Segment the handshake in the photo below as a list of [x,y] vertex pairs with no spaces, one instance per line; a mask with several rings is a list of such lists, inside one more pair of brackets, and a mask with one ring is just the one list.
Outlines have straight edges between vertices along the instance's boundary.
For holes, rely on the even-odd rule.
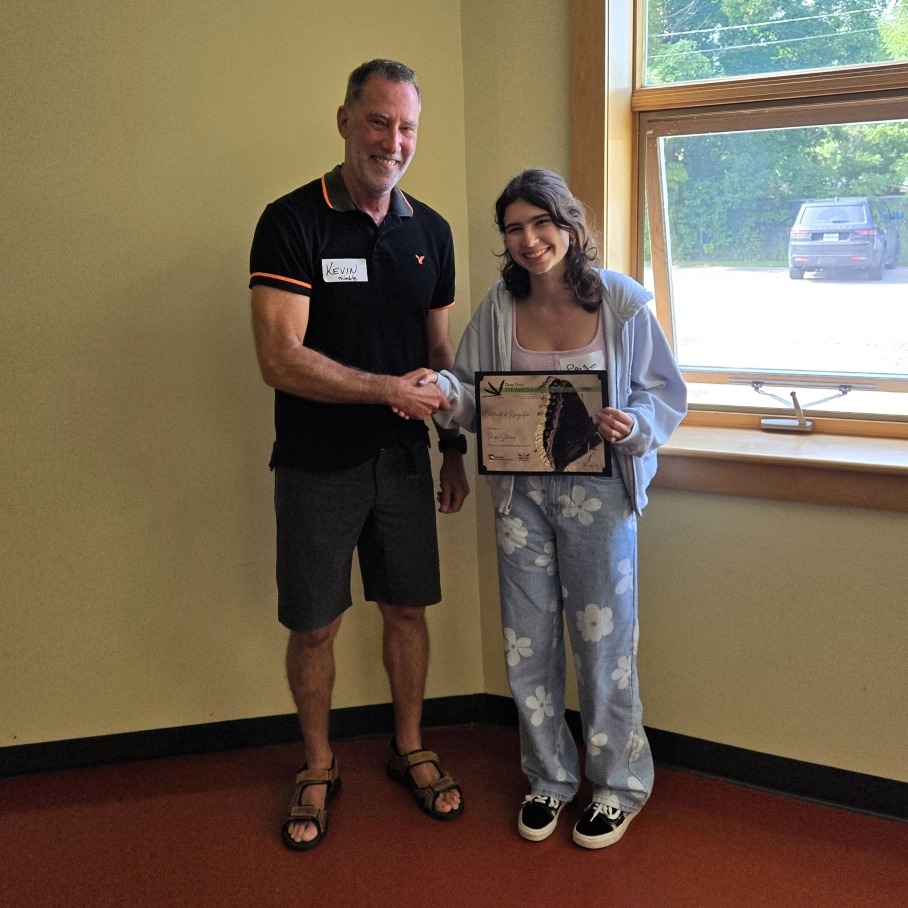
[[450,404],[445,394],[438,385],[438,373],[428,368],[420,368],[402,376],[389,378],[391,385],[389,403],[394,413],[405,419],[424,420],[440,410],[450,410]]

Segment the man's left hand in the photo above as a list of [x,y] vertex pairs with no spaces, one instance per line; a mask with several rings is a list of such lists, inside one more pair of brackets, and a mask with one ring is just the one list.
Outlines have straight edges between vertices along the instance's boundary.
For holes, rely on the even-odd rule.
[[456,513],[460,510],[470,490],[464,467],[464,456],[458,452],[451,451],[444,454],[439,476],[440,488],[437,497],[439,504],[439,513]]

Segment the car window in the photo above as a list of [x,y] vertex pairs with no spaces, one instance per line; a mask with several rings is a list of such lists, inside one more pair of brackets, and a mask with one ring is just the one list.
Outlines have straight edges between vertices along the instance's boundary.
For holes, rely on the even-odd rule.
[[802,225],[807,226],[820,226],[828,224],[855,223],[862,223],[866,222],[865,210],[863,205],[851,205],[830,207],[824,206],[809,206],[805,208],[802,218]]

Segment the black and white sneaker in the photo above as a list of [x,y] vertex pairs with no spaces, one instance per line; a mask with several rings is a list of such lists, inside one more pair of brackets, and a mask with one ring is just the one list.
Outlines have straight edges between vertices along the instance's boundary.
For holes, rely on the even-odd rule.
[[553,832],[556,827],[559,815],[564,806],[564,802],[548,796],[531,794],[526,797],[518,818],[518,832],[525,839],[536,842],[544,840]]
[[587,808],[573,829],[573,841],[580,846],[591,849],[599,849],[615,844],[621,838],[636,814],[623,811],[619,808],[593,801]]

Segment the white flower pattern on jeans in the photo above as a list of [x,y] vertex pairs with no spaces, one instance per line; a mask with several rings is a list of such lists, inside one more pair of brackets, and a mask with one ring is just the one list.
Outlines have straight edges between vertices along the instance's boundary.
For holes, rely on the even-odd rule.
[[518,638],[515,631],[510,628],[504,628],[503,632],[505,644],[504,649],[508,665],[515,666],[519,663],[522,657],[526,658],[533,655],[533,651],[531,647],[531,639],[524,637]]
[[525,703],[533,712],[531,719],[531,724],[538,727],[542,724],[546,716],[550,717],[554,717],[554,711],[551,694],[546,692],[544,687],[540,685],[536,687],[535,696],[531,695],[527,697]]
[[576,517],[581,525],[590,525],[593,521],[592,513],[601,509],[602,503],[598,498],[587,498],[586,490],[581,486],[577,485],[572,488],[570,497],[565,495],[559,496],[558,502],[561,506],[563,516],[569,519]]
[[622,576],[615,588],[616,594],[622,594],[633,589],[633,578],[631,561],[628,559],[624,559],[618,563],[618,571]]
[[540,477],[534,476],[529,476],[529,483],[533,490],[526,494],[536,505],[543,505],[547,497],[547,493],[544,488]]
[[535,564],[541,567],[545,567],[548,575],[552,576],[556,573],[557,565],[554,555],[555,551],[555,546],[553,542],[546,542],[543,549],[543,553],[536,557]]
[[589,603],[584,610],[576,613],[577,626],[581,634],[582,639],[586,642],[597,642],[604,636],[611,634],[614,628],[612,617],[612,608],[600,608],[593,603]]
[[515,553],[516,549],[525,547],[528,531],[520,518],[511,518],[505,515],[499,515],[496,526],[497,544],[508,555]]
[[626,689],[629,685],[631,673],[631,660],[629,656],[621,656],[618,661],[618,667],[612,673],[611,678],[619,683],[617,685],[620,690]]
[[607,734],[603,733],[596,733],[590,728],[587,743],[587,753],[593,756],[597,756],[601,754],[601,748],[607,744],[608,740]]
[[[647,798],[652,771],[649,749],[636,715],[635,656],[639,631],[636,618],[636,517],[626,506],[626,493],[618,485],[581,476],[547,477],[517,477],[510,514],[495,514],[502,582],[503,646],[509,683],[522,719],[521,761],[525,773],[549,794],[571,794],[583,778],[583,754],[594,771],[593,796],[615,807],[642,804]],[[549,675],[543,666],[565,658],[573,661],[582,703],[615,702],[616,711],[595,709],[584,723],[582,748],[575,747],[560,713],[564,705],[564,678]],[[568,629],[573,639],[568,651]]]

